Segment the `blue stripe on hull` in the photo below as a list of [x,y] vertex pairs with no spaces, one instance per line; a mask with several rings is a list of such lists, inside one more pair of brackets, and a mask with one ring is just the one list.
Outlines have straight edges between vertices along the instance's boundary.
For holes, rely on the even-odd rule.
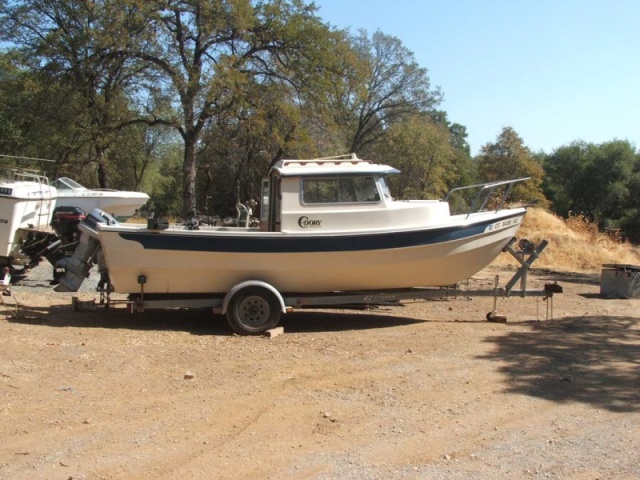
[[[466,238],[481,234],[491,225],[498,220],[491,219],[467,226],[447,227],[415,231],[354,234],[329,236],[299,235],[266,236],[254,235],[214,235],[207,236],[191,235],[187,232],[181,235],[141,232],[118,232],[121,238],[139,243],[145,249],[154,250],[207,252],[244,253],[300,253],[379,250],[410,247],[448,242]],[[499,218],[500,222],[523,215],[519,213],[511,216]]]

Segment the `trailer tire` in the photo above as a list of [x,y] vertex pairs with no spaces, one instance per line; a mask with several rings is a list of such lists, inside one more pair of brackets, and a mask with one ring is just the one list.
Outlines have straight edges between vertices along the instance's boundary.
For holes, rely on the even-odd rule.
[[258,287],[247,287],[234,294],[229,303],[226,314],[228,322],[231,327],[237,334],[244,335],[256,335],[275,327],[279,322],[281,313],[279,303],[274,294],[266,289]]

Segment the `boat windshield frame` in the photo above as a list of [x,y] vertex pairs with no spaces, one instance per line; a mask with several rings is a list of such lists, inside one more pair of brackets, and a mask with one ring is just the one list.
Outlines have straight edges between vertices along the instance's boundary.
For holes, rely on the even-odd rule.
[[87,190],[87,188],[75,181],[67,177],[60,177],[50,184],[59,190],[65,190],[82,191]]

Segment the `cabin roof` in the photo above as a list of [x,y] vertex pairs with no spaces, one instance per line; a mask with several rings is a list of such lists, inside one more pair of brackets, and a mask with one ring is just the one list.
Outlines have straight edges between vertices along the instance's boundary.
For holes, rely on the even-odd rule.
[[299,160],[287,159],[279,160],[271,169],[270,174],[275,171],[281,176],[315,176],[334,175],[355,174],[359,175],[366,174],[384,174],[399,173],[399,170],[387,165],[376,164],[369,160],[360,159],[354,154],[331,157]]

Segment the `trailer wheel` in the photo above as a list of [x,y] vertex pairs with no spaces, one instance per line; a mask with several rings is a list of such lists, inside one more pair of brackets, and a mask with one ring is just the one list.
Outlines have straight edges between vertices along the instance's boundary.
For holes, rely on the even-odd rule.
[[232,329],[237,333],[241,335],[256,335],[275,327],[279,322],[281,313],[279,303],[273,294],[264,288],[256,287],[247,287],[237,292],[231,299],[226,313],[228,322]]

